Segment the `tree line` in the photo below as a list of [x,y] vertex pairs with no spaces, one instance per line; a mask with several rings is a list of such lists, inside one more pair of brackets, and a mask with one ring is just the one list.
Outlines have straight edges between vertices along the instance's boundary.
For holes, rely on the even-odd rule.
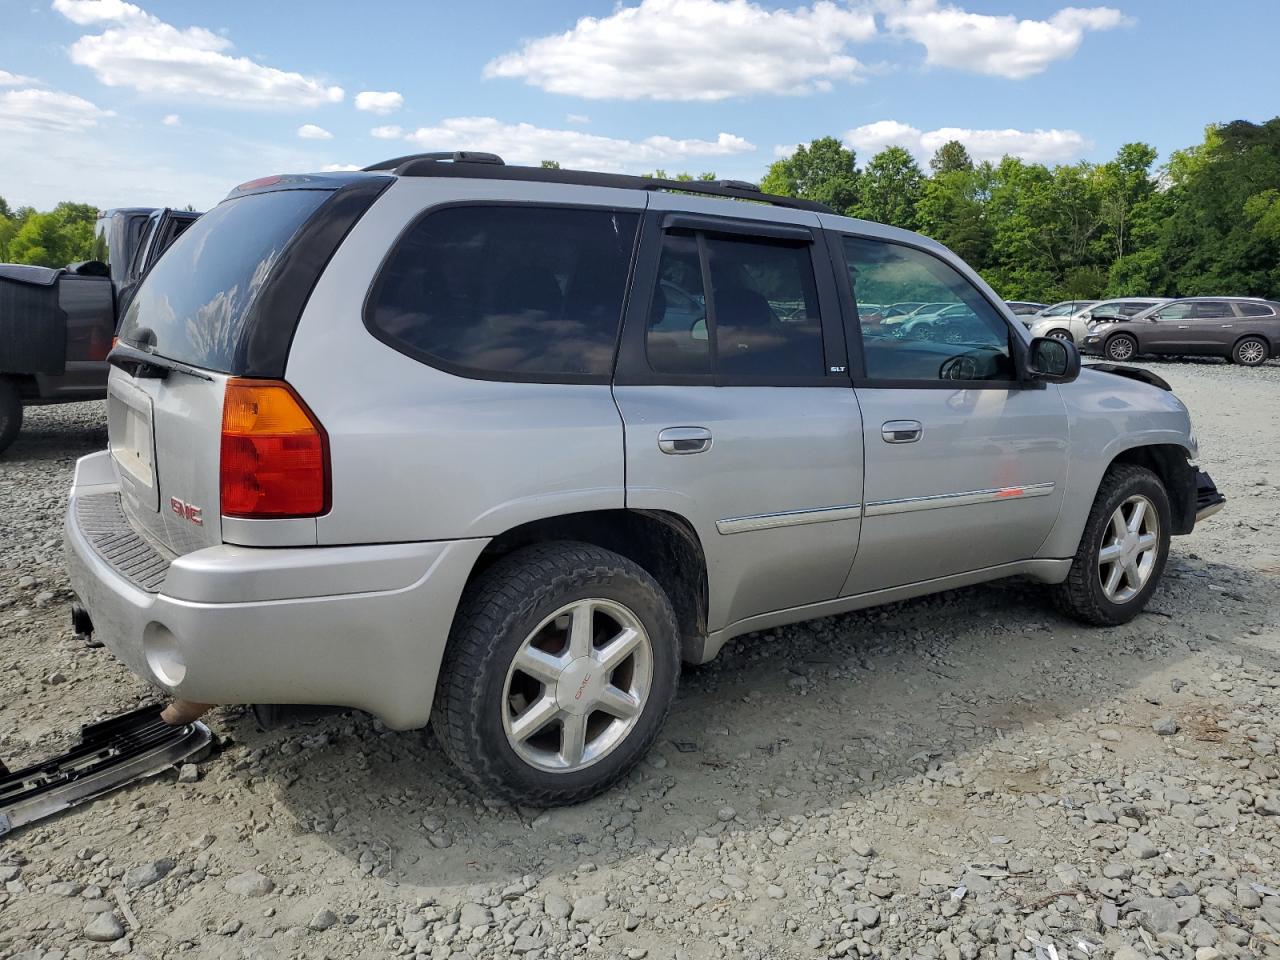
[[[1007,156],[998,163],[974,161],[958,140],[941,145],[925,169],[902,147],[888,146],[860,167],[856,153],[831,136],[816,139],[771,165],[760,186],[767,192],[822,201],[840,213],[922,232],[951,248],[976,269],[1005,298],[1043,301],[1133,295],[1251,295],[1280,299],[1280,119],[1257,124],[1241,120],[1207,127],[1202,143],[1174,152],[1166,165],[1155,167],[1157,151],[1146,143],[1125,143],[1111,160],[1049,166]],[[60,266],[90,257],[96,208],[67,201],[44,213],[25,207],[14,210],[0,197],[0,261]],[[715,173],[680,174],[674,180],[714,180]],[[648,175],[667,177],[661,169]]]
[[1239,121],[1207,127],[1203,143],[1173,153],[1168,163],[1155,168],[1156,149],[1144,143],[1126,143],[1107,163],[1082,162],[1051,167],[1007,156],[998,163],[975,163],[958,140],[941,145],[924,171],[906,149],[888,146],[859,168],[856,154],[834,137],[819,138],[772,164],[760,186],[767,192],[822,201],[841,213],[922,232],[951,248],[976,269],[1004,298],[1045,302],[1133,295],[1249,295],[1280,299],[1280,119],[1261,124]]
[[88,204],[62,202],[49,212],[39,212],[30,206],[14,209],[0,196],[0,262],[31,264],[58,267],[89,258],[92,249],[97,207]]

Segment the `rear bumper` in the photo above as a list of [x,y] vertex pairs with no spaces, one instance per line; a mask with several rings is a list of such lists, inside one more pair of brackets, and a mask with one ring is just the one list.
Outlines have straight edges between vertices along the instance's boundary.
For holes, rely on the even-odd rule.
[[83,458],[77,466],[64,532],[71,584],[93,621],[95,634],[132,671],[174,697],[205,703],[285,703],[346,705],[374,712],[394,729],[426,725],[444,648],[462,588],[487,539],[359,546],[268,549],[218,545],[174,558],[155,593],[134,583],[100,555],[76,521],[80,498],[114,495],[107,452]]

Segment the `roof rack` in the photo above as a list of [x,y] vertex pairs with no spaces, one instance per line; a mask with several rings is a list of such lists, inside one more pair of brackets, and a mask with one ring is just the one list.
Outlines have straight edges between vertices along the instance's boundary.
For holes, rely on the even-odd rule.
[[828,213],[835,213],[828,205],[815,201],[763,193],[757,185],[737,180],[689,181],[565,169],[506,165],[502,158],[492,153],[455,151],[416,154],[393,158],[365,167],[364,171],[390,171],[402,177],[450,177],[555,183],[643,190],[680,192],[728,199],[747,200],[781,207]]

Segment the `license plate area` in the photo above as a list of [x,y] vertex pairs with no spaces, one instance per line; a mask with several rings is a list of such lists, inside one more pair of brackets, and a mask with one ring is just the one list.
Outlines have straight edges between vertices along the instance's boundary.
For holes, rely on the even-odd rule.
[[109,445],[113,460],[119,468],[123,491],[128,498],[142,508],[157,511],[159,507],[158,485],[156,472],[152,397],[129,382],[113,379],[108,397]]

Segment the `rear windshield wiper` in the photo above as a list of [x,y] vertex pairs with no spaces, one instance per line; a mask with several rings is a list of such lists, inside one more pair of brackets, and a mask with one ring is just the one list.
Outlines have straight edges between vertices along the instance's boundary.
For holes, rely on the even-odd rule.
[[137,378],[154,379],[164,379],[172,372],[177,372],[208,381],[213,382],[214,378],[203,371],[159,355],[138,349],[120,341],[107,356],[108,363],[125,371]]

